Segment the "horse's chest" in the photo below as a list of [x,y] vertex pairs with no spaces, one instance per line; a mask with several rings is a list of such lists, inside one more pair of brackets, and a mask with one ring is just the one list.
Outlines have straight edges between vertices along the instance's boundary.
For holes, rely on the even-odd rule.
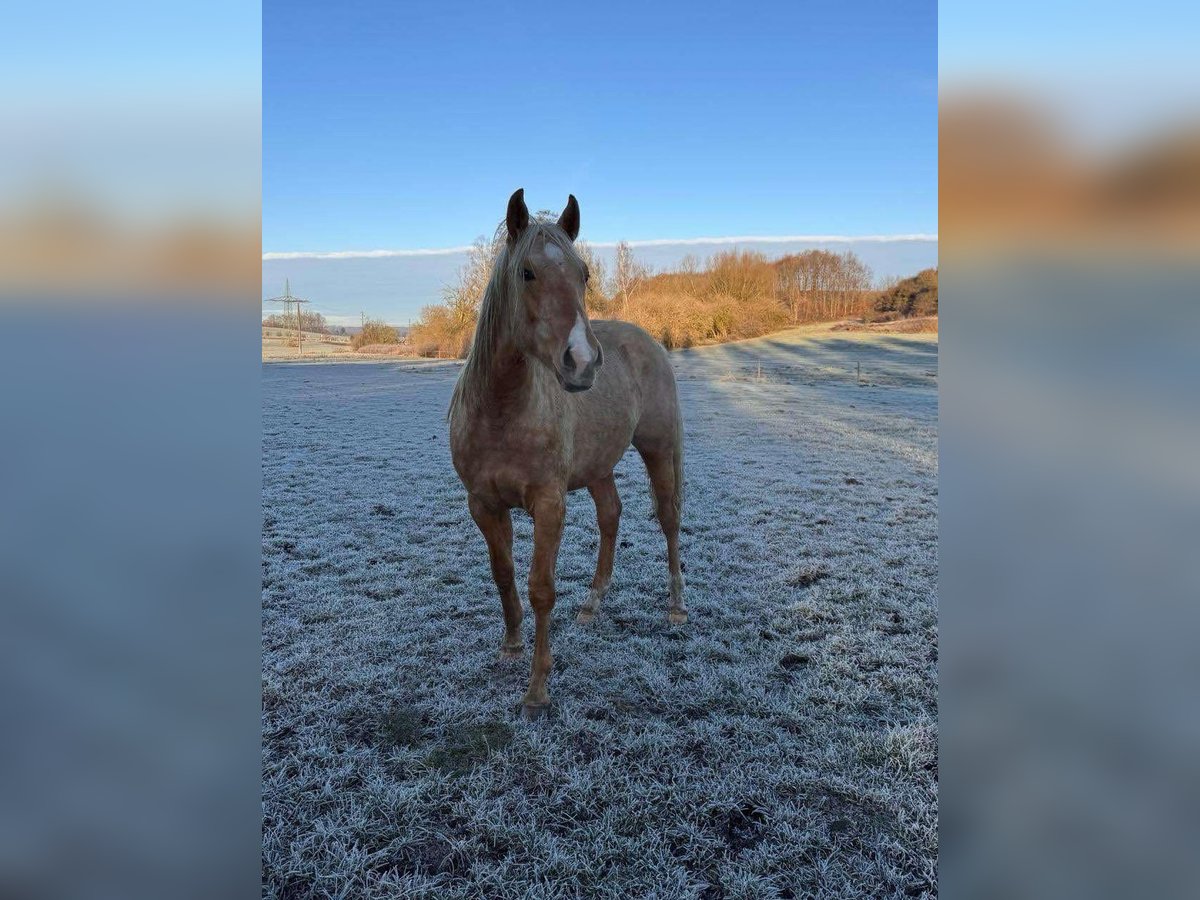
[[455,466],[464,484],[471,493],[494,497],[512,505],[519,505],[528,487],[565,480],[569,466],[570,449],[560,429],[527,427],[500,429],[467,429],[451,444]]

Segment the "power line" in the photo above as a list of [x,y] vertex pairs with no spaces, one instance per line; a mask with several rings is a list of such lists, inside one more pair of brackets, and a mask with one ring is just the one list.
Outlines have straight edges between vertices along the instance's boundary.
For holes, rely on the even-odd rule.
[[296,335],[298,356],[302,356],[302,325],[301,304],[310,303],[309,300],[296,297],[290,294],[290,279],[285,279],[285,291],[283,295],[265,300],[262,302],[282,302],[285,306],[285,319],[290,318],[291,306],[295,303],[296,313]]

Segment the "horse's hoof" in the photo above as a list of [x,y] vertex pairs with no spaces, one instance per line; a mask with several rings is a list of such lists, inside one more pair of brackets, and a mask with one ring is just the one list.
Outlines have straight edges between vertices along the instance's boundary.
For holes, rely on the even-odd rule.
[[593,621],[596,611],[587,607],[583,607],[578,612],[576,620],[578,624],[585,625]]
[[669,623],[673,625],[683,625],[687,623],[688,619],[688,614],[686,610],[676,610],[669,610],[668,617]]
[[522,719],[529,722],[539,721],[549,717],[550,707],[550,703],[540,704],[536,704],[522,703],[520,713]]
[[524,644],[518,644],[510,645],[508,644],[503,644],[500,649],[500,658],[505,660],[518,659],[522,657],[524,652]]

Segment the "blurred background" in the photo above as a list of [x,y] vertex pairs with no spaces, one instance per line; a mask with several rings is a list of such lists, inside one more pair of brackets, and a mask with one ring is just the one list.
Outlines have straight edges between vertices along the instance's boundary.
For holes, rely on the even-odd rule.
[[0,895],[8,897],[211,897],[253,892],[259,874],[259,445],[257,283],[260,262],[261,26],[259,5],[221,1],[164,4],[120,1],[106,4],[58,3],[6,7],[0,34],[0,352],[0,578],[0,759]]
[[1185,4],[949,3],[939,8],[941,284],[946,296],[941,349],[941,879],[947,895],[1023,897],[1185,896],[1195,889],[1200,728],[1196,653],[1200,495],[1197,337],[1200,329],[1200,92],[1194,50],[1200,15]]

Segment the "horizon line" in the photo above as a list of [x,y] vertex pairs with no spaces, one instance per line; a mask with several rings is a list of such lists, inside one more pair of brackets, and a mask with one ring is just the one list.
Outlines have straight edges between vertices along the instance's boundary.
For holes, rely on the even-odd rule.
[[[841,235],[737,236],[632,240],[623,242],[634,248],[640,247],[716,245],[746,243],[836,243],[867,242],[877,243],[900,242],[938,242],[938,233],[926,234],[910,234],[849,236]],[[262,261],[305,259],[347,259],[413,257],[451,255],[469,252],[473,245],[443,248],[419,249],[384,249],[368,250],[262,252]],[[614,249],[620,241],[584,241],[592,248]]]

